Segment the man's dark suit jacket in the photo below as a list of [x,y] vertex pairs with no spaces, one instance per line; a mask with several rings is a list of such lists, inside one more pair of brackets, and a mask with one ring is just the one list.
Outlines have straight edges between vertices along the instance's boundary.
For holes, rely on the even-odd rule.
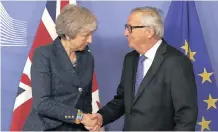
[[136,95],[136,97],[134,94],[136,74],[139,55],[135,50],[127,54],[124,61],[122,75],[120,84],[117,90],[117,94],[112,101],[106,104],[103,108],[98,111],[103,117],[103,125],[105,125],[112,122],[120,117],[125,114],[124,130],[127,131],[131,130],[136,131],[140,130],[142,131],[149,130],[147,131],[170,130],[179,130],[177,131],[195,130],[198,112],[197,99],[197,89],[196,87],[192,64],[191,62],[185,55],[169,45],[163,40],[162,43],[158,49],[156,53],[155,57],[151,66],[144,78]]
[[77,59],[77,66],[74,68],[59,38],[57,38],[53,43],[45,46],[40,47],[36,49],[33,57],[31,71],[31,79],[32,89],[33,103],[31,112],[26,122],[23,130],[33,131],[54,130],[73,130],[83,130],[84,126],[74,124],[78,109],[82,110],[83,112],[90,113],[92,112],[92,89],[91,91],[92,83],[92,78],[94,66],[94,60],[92,54],[86,50],[76,53],[78,58]]

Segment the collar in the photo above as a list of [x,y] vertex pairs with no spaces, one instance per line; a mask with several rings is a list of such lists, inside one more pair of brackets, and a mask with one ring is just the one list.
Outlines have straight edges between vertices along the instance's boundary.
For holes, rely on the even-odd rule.
[[[157,40],[157,43],[144,54],[146,57],[148,59],[152,61],[153,61],[157,50],[161,44],[162,43],[162,39],[161,38],[158,42]],[[141,56],[141,55],[140,54],[140,56]]]

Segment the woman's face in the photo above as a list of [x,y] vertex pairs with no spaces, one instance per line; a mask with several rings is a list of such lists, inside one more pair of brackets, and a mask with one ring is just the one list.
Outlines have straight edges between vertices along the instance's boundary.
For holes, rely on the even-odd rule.
[[71,40],[73,44],[71,45],[73,49],[77,49],[75,50],[80,51],[84,50],[87,45],[92,42],[92,32],[85,32],[81,33],[78,33],[75,38]]

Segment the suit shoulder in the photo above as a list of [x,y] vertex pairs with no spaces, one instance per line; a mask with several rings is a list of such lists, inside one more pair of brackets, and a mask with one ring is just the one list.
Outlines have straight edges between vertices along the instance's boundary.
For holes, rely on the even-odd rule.
[[44,52],[47,51],[47,52],[52,49],[53,45],[53,43],[51,43],[41,46],[38,47],[34,50],[38,50],[43,52],[44,50]]
[[35,55],[40,54],[45,56],[49,56],[47,55],[52,51],[52,47],[53,45],[51,42],[50,44],[42,45],[44,46],[40,46],[36,48],[35,47],[34,54]]
[[89,59],[94,60],[94,56],[93,55],[90,51],[86,50],[82,51],[85,53],[83,54],[87,54],[85,55],[89,57],[87,58],[91,58]]
[[175,66],[176,65],[183,63],[191,63],[191,60],[183,53],[174,47],[169,45],[167,45],[167,55],[166,60],[168,60],[172,62],[174,62]]
[[125,58],[129,58],[137,55],[138,54],[134,49],[133,51],[129,52],[125,55]]

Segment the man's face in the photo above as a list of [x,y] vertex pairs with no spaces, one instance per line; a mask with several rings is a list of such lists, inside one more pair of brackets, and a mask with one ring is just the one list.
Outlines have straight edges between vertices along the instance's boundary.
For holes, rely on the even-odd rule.
[[128,41],[129,47],[135,49],[137,48],[135,47],[139,47],[142,44],[146,44],[148,37],[147,39],[147,35],[146,28],[132,28],[131,30],[131,27],[138,26],[145,26],[142,23],[142,14],[139,12],[133,12],[133,14],[132,12],[128,18],[126,25],[125,31],[124,34],[126,37]]

